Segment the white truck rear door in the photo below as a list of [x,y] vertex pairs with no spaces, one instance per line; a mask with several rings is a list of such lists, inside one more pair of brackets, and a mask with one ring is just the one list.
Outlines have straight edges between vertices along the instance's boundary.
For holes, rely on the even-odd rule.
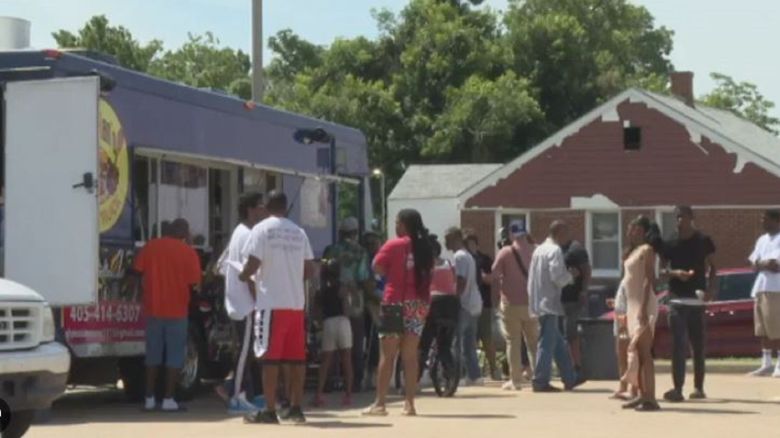
[[5,84],[5,165],[6,169],[5,206],[5,276],[41,293],[52,305],[69,305],[93,303],[97,300],[99,227],[97,185],[98,165],[98,117],[99,79],[95,77],[70,78],[13,82]]

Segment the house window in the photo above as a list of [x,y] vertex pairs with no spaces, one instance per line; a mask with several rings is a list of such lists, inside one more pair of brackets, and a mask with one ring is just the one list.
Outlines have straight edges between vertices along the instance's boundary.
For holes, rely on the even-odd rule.
[[620,215],[616,212],[605,212],[603,213],[591,213],[590,218],[590,232],[591,254],[592,264],[594,271],[599,271],[605,275],[613,274],[620,271]]
[[[513,213],[511,214],[501,214],[501,229],[507,230],[510,224],[515,221],[520,221],[524,222],[526,226],[526,230],[530,233],[530,225],[528,221],[528,216],[524,213]],[[503,242],[496,242],[500,244]]]
[[641,128],[637,127],[625,127],[623,131],[624,137],[624,150],[635,151],[641,149]]

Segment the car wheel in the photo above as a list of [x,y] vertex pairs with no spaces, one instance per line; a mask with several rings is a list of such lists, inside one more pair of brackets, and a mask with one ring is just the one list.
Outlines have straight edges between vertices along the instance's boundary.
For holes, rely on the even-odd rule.
[[26,410],[22,411],[17,411],[13,413],[10,423],[5,431],[1,433],[2,438],[20,438],[27,432],[34,418],[35,414],[35,410]]

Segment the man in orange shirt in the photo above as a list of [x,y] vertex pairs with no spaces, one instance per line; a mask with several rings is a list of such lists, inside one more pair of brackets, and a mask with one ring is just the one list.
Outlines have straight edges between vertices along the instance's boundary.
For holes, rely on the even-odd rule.
[[165,393],[161,408],[164,411],[177,411],[182,410],[173,397],[180,370],[183,366],[186,351],[188,328],[188,312],[192,288],[201,282],[201,265],[197,253],[186,243],[189,239],[189,223],[183,219],[176,219],[166,230],[166,236],[149,241],[139,253],[134,261],[133,270],[142,277],[143,302],[147,325],[146,334],[146,397],[144,409],[150,411],[156,408],[155,392],[157,372],[161,364],[167,368]]

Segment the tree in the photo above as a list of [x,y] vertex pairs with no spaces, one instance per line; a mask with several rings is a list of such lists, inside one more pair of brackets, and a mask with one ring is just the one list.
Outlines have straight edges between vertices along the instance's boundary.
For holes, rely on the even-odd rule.
[[127,29],[122,26],[110,26],[107,17],[102,15],[92,17],[76,34],[65,30],[61,30],[52,34],[59,47],[64,48],[81,48],[105,53],[114,56],[121,66],[146,73],[153,62],[162,49],[162,42],[156,39],[144,45],[138,42]]
[[433,125],[434,134],[431,140],[423,150],[423,155],[445,155],[454,152],[472,162],[495,162],[522,152],[517,138],[533,139],[540,132],[534,127],[545,119],[538,103],[533,97],[529,82],[525,79],[519,78],[511,71],[493,81],[477,76],[471,76],[462,87],[448,90],[446,109]]
[[202,36],[189,35],[189,41],[177,50],[167,52],[158,60],[153,63],[150,69],[150,73],[163,78],[184,83],[195,87],[222,90],[245,99],[251,98],[251,84],[249,75],[251,66],[250,56],[241,51],[229,48],[219,47],[220,42],[212,33],[208,32]]
[[513,69],[519,76],[528,78],[539,91],[539,99],[547,118],[548,130],[557,129],[595,107],[601,102],[628,87],[641,82],[649,76],[667,77],[672,68],[669,58],[672,47],[673,32],[663,27],[656,27],[652,15],[643,7],[634,5],[625,0],[513,0],[505,17],[507,43],[511,52]]
[[93,17],[76,33],[64,30],[52,33],[58,46],[64,48],[79,48],[113,55],[121,66],[131,69],[147,73],[192,86],[222,90],[245,99],[251,97],[250,64],[249,56],[241,51],[219,46],[219,41],[210,33],[200,36],[189,35],[189,40],[180,48],[163,52],[163,45],[158,39],[143,45],[134,38],[129,30],[121,26],[111,26],[107,18],[101,15]]
[[780,119],[769,114],[775,106],[774,102],[766,99],[759,91],[756,85],[748,82],[736,82],[732,77],[719,73],[711,73],[711,77],[718,85],[709,93],[701,98],[702,102],[707,105],[731,111],[736,114],[777,135],[780,127]]

